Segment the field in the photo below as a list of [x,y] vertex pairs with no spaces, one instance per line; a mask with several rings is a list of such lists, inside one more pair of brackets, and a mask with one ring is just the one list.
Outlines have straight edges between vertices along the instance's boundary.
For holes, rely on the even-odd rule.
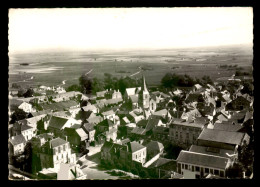
[[[9,85],[16,82],[23,86],[34,86],[41,85],[52,86],[62,84],[62,81],[66,80],[64,87],[77,83],[81,74],[89,72],[89,77],[96,77],[102,79],[105,73],[109,73],[118,78],[122,76],[140,77],[144,74],[148,85],[151,86],[160,84],[161,78],[168,72],[173,72],[179,74],[187,74],[191,76],[200,78],[205,75],[209,75],[214,80],[220,77],[224,77],[233,75],[237,69],[233,67],[219,67],[225,65],[232,66],[237,65],[237,68],[242,68],[242,71],[252,71],[252,60],[253,58],[252,49],[240,47],[232,48],[225,47],[225,48],[191,49],[151,50],[143,51],[87,52],[63,52],[18,54],[9,56]],[[29,63],[27,66],[19,65],[22,63]]]

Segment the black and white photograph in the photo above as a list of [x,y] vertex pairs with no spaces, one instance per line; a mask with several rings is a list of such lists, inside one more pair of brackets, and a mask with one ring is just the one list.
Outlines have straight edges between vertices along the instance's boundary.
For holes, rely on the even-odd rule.
[[8,180],[16,181],[39,180],[104,180],[173,179],[254,179],[254,102],[253,55],[254,40],[253,7],[166,7],[164,8],[9,8],[8,13],[8,130]]

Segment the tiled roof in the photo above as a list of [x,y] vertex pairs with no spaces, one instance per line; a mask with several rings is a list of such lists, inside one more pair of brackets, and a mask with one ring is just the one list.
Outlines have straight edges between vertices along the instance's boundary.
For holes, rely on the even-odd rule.
[[64,140],[58,137],[59,138],[56,138],[52,140],[50,140],[52,148],[62,145],[67,143],[68,142]]
[[47,114],[51,113],[51,111],[49,108],[48,110],[44,110],[36,112],[31,112],[31,115],[35,117],[40,115]]
[[136,125],[138,127],[144,127],[145,128],[147,126],[148,120],[144,119],[140,120]]
[[212,129],[204,129],[198,138],[198,140],[204,140],[216,142],[226,143],[228,144],[239,145],[241,144],[245,134],[244,133],[236,132],[225,131]]
[[229,124],[215,123],[214,125],[214,129],[216,130],[229,131],[233,132],[237,132],[243,128],[241,125],[233,124]]
[[200,166],[217,168],[222,169],[226,169],[228,162],[228,158],[227,158],[216,156],[206,154],[198,153],[187,151],[182,150],[179,155],[177,159],[178,162],[180,162],[197,165]]
[[79,105],[76,101],[72,100],[67,100],[69,101],[65,101],[49,104],[43,104],[42,106],[44,110],[57,110],[59,111],[70,108],[71,107]]
[[127,143],[127,145],[129,149],[129,151],[133,153],[142,149],[146,147],[142,145],[137,142],[133,141],[135,142],[131,142]]
[[189,150],[189,151],[194,152],[205,154],[213,155],[223,157],[229,158],[230,157],[226,154],[228,153],[230,155],[234,154],[234,151],[230,150],[223,149],[210,147],[201,146],[195,145],[191,145],[190,149]]
[[17,145],[23,143],[27,142],[26,141],[23,135],[21,134],[19,135],[17,135],[10,138],[9,140],[13,145]]
[[62,128],[68,120],[69,119],[53,116],[52,116],[49,123],[49,127],[57,128],[58,129],[62,129]]
[[168,134],[169,132],[169,128],[161,126],[157,126],[152,130],[155,130],[153,131],[157,133]]

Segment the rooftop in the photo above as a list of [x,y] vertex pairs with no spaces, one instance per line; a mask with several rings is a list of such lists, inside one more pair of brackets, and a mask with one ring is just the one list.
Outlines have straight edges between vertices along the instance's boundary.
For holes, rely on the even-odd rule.
[[62,128],[68,120],[67,118],[55,117],[57,116],[52,116],[49,123],[49,127],[57,128],[58,129],[62,129]]
[[188,151],[182,150],[179,155],[177,159],[177,162],[180,162],[192,164],[200,166],[217,168],[222,169],[226,169],[228,162],[228,158],[221,157],[212,155],[199,153]]
[[50,140],[50,141],[52,148],[57,147],[61,145],[63,145],[67,143],[68,142],[64,140],[58,137],[59,138],[56,138],[52,140]]
[[129,151],[133,153],[140,150],[144,148],[146,148],[146,147],[142,145],[137,142],[133,141],[135,142],[131,142],[127,143],[128,149],[129,147]]
[[226,143],[228,144],[239,145],[241,144],[244,137],[245,133],[235,132],[226,131],[211,129],[204,129],[198,138],[198,140],[204,140],[216,142]]
[[237,132],[243,128],[241,125],[231,124],[215,123],[214,125],[214,129],[216,130],[229,131],[233,132]]
[[189,123],[191,122],[187,122],[181,119],[175,119],[171,122],[173,123],[171,124],[184,126],[193,127],[200,128],[204,127],[205,123],[196,123],[196,121],[194,122]]
[[23,135],[21,134],[19,135],[17,135],[10,138],[9,140],[13,145],[17,145],[23,143],[27,142],[26,141]]

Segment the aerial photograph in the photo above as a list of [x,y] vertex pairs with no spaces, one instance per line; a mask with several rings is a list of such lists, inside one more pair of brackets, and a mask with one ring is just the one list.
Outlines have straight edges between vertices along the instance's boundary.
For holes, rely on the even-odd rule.
[[176,8],[57,8],[9,9],[8,14],[8,55],[9,59],[8,72],[8,180],[126,180],[151,179],[254,179],[254,119],[253,40],[253,7],[178,7]]

